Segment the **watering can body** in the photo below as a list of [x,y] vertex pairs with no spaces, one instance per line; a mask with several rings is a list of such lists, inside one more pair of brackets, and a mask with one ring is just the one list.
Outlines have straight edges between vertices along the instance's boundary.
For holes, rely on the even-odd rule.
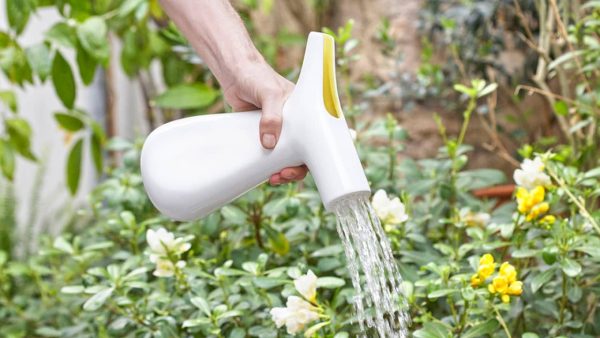
[[315,181],[325,207],[329,210],[335,201],[354,193],[369,193],[370,189],[355,148],[339,103],[335,80],[333,39],[325,34],[312,32],[309,36],[303,64],[296,87],[284,105],[282,114],[283,120],[282,130],[276,147],[271,150],[262,147],[259,137],[260,111],[242,112],[197,116],[173,121],[158,128],[149,135],[144,144],[141,157],[142,176],[145,188],[154,205],[164,214],[176,220],[192,220],[200,218],[228,203],[244,193],[265,181],[274,173],[284,168],[306,164]]

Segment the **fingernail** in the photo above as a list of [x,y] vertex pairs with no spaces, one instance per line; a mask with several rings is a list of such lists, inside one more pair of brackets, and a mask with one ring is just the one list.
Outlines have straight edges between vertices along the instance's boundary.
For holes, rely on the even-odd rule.
[[284,178],[289,179],[293,179],[297,176],[296,175],[294,172],[290,171],[286,172],[283,172],[282,175]]
[[274,147],[276,143],[276,139],[274,135],[272,134],[263,134],[262,139],[262,143],[264,147],[268,148],[272,148]]

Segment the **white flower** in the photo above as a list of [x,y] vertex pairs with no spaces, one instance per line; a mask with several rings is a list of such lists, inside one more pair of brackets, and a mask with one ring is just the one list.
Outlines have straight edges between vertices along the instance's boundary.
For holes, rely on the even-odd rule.
[[175,238],[174,234],[163,228],[159,228],[157,231],[150,229],[146,232],[146,237],[150,250],[150,261],[156,264],[156,268],[153,274],[158,277],[170,277],[174,275],[176,267],[182,268],[186,265],[185,261],[180,260],[174,263],[168,255],[173,255],[178,256],[191,248],[191,244],[186,242],[184,238]]
[[299,297],[295,296],[290,296],[287,300],[286,307],[278,307],[271,309],[270,313],[274,322],[278,328],[284,326],[285,324],[288,334],[295,334],[301,331],[309,323],[319,318],[316,308],[306,301]]
[[181,260],[174,264],[170,260],[166,259],[159,258],[154,261],[156,264],[156,268],[152,275],[159,277],[170,277],[174,275],[175,271],[175,267],[182,268],[186,267],[186,262]]
[[515,170],[513,177],[516,184],[529,190],[533,189],[537,186],[549,186],[551,183],[550,177],[544,173],[544,163],[540,157],[537,157],[532,160],[526,159],[521,163],[521,168]]
[[399,224],[406,221],[408,219],[408,215],[406,214],[405,207],[398,197],[390,199],[387,194],[384,190],[380,189],[374,195],[372,200],[372,204],[375,210],[377,215],[384,223],[395,224]]
[[297,291],[309,301],[313,303],[316,299],[317,277],[310,269],[306,274],[301,276],[294,280],[294,284]]
[[489,223],[491,218],[490,214],[482,212],[474,212],[466,208],[460,209],[460,218],[463,223],[469,226],[484,226]]
[[353,128],[349,128],[349,132],[351,137],[353,141],[356,141],[357,137],[357,133],[356,130],[352,129]]
[[153,254],[160,256],[166,256],[170,253],[175,254],[180,254],[190,249],[191,245],[182,238],[175,238],[174,234],[161,227],[156,231],[149,229],[146,234],[146,238],[149,246]]

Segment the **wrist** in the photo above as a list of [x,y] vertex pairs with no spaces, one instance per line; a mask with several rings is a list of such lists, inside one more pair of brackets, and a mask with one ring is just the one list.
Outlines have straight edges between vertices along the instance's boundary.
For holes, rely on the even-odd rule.
[[221,68],[219,77],[217,74],[217,79],[223,88],[228,88],[251,74],[264,73],[265,69],[270,69],[270,67],[258,51],[253,52],[249,51],[246,53],[238,53],[230,58],[224,57],[225,62],[220,63]]

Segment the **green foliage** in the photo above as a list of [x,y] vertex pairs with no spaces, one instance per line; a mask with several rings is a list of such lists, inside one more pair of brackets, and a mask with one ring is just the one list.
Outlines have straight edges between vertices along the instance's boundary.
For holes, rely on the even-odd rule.
[[[74,135],[74,142],[88,148],[84,153],[90,154],[97,172],[102,173],[105,137],[101,121],[93,121],[88,113],[77,107],[77,75],[85,86],[93,82],[98,67],[108,67],[110,62],[119,62],[128,76],[135,77],[145,73],[153,60],[163,64],[165,81],[170,88],[165,92],[151,98],[156,105],[148,109],[165,109],[164,121],[181,114],[172,110],[183,110],[184,115],[202,113],[218,100],[219,92],[205,81],[210,75],[181,36],[172,25],[154,24],[158,22],[165,22],[165,16],[156,0],[125,0],[93,2],[66,1],[12,0],[6,2],[9,30],[0,34],[0,67],[10,82],[20,86],[34,82],[36,78],[43,82],[49,78],[66,112],[55,113],[55,119],[61,128]],[[1,115],[5,125],[18,124],[17,132],[0,140],[0,165],[4,177],[12,180],[16,154],[32,160],[36,157],[27,148],[29,144],[30,129],[25,120],[7,121],[5,115]],[[60,20],[45,32],[43,41],[30,46],[22,46],[18,35],[25,29],[29,17],[39,9],[48,6],[56,7],[61,16]],[[75,194],[78,186],[81,160],[78,160],[79,146],[73,146],[66,167],[68,190]],[[12,112],[17,112],[17,102],[11,92],[1,91],[0,98]],[[112,40],[121,40],[123,46],[119,60],[111,60]],[[71,62],[67,56],[74,52],[75,58]],[[181,53],[185,48],[189,52]]]

